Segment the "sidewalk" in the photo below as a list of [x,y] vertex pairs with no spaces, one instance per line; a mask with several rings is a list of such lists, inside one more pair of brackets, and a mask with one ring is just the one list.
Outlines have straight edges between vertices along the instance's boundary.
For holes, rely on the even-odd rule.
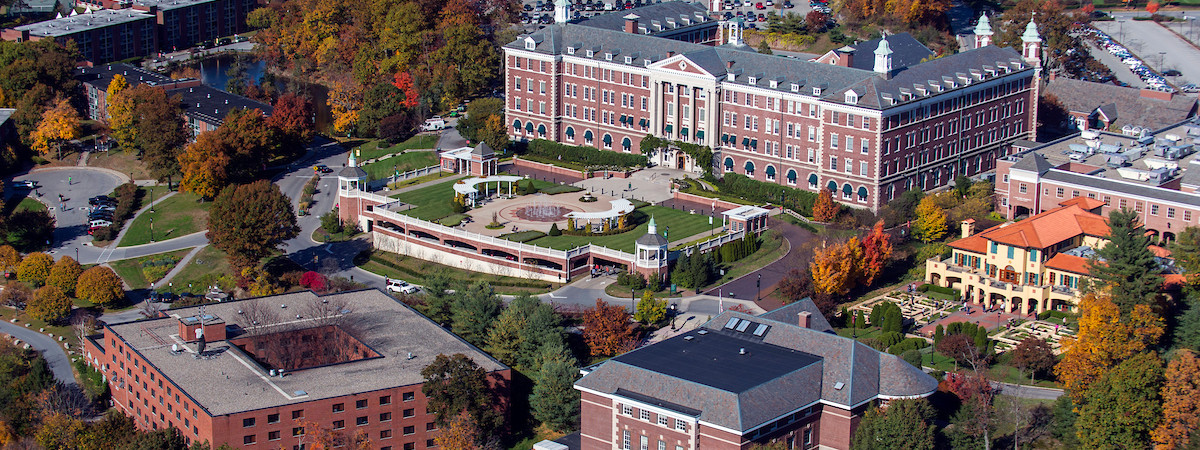
[[120,242],[131,227],[132,223],[142,214],[163,201],[175,195],[176,191],[171,191],[166,194],[156,199],[151,203],[144,206],[140,209],[128,220],[127,220],[116,238],[108,244],[108,246],[119,247]]

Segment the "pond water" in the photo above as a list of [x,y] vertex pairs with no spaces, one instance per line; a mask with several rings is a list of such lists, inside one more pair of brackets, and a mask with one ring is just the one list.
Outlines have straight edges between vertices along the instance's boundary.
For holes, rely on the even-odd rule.
[[[240,59],[234,55],[224,54],[210,58],[204,59],[192,64],[200,73],[201,82],[205,85],[219,89],[225,90],[230,77],[230,70],[240,63],[250,80],[257,85],[261,84],[264,75],[267,71],[266,62],[249,57],[244,56]],[[330,108],[326,103],[328,96],[328,89],[322,85],[304,82],[293,82],[289,77],[274,77],[276,88],[282,91],[286,91],[290,85],[300,90],[304,94],[311,98],[316,115],[316,129],[327,132],[332,122]]]

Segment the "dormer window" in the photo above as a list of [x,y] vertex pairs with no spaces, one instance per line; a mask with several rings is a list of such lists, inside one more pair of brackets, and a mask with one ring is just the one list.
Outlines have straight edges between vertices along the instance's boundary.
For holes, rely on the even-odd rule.
[[778,87],[778,81],[776,80],[771,80],[769,83],[770,88],[774,88],[773,89]]
[[594,57],[594,51],[592,50],[587,50],[586,55],[589,59],[590,58]]
[[574,55],[575,53],[575,48],[573,47],[567,47],[567,54],[570,55]]
[[649,59],[644,59],[643,61],[644,65],[648,67],[648,66],[652,64],[651,60]]
[[632,57],[628,56],[626,56],[625,59],[625,64],[632,64]]
[[613,56],[612,53],[606,53],[605,55],[605,59],[608,61],[612,61]]
[[845,93],[845,103],[850,104],[857,104],[858,98],[858,94],[853,91],[849,91]]
[[525,49],[529,50],[533,50],[536,48],[536,44],[534,40],[531,38],[526,38],[525,41]]
[[795,92],[798,93],[799,89],[799,85],[795,83],[792,83],[790,87],[791,92]]
[[756,84],[757,78],[752,76],[753,77],[749,77],[748,82],[748,83],[753,85]]
[[812,90],[812,95],[817,96],[821,95],[821,88],[819,87],[813,87]]

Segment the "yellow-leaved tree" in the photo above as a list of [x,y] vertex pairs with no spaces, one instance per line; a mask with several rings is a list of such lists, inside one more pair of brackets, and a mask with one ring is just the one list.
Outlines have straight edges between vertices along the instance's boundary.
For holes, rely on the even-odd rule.
[[821,189],[813,206],[813,216],[815,221],[822,222],[831,222],[836,218],[839,208],[837,204],[833,199],[833,194],[831,190],[827,189]]
[[819,293],[826,294],[843,294],[849,290],[855,269],[855,262],[852,258],[853,251],[844,243],[825,246],[815,251],[810,267],[813,280],[813,289]]
[[195,142],[189,145],[178,157],[182,173],[182,178],[180,182],[180,190],[193,193],[206,199],[211,199],[217,196],[227,183],[228,174],[227,169],[231,158],[222,150],[219,133],[215,132],[208,132],[200,135]]
[[1137,305],[1130,313],[1128,319],[1122,320],[1120,309],[1105,293],[1089,293],[1081,299],[1079,306],[1082,313],[1079,320],[1079,332],[1075,338],[1067,338],[1060,341],[1065,354],[1053,370],[1077,406],[1083,404],[1087,397],[1087,389],[1105,373],[1122,362],[1146,350],[1158,342],[1164,332],[1164,321],[1147,305]]
[[916,210],[917,216],[916,223],[912,228],[913,236],[924,242],[928,242],[938,240],[944,237],[947,232],[947,216],[945,210],[938,205],[936,199],[932,196],[926,196],[920,202]]
[[94,266],[81,274],[78,280],[76,290],[76,297],[90,301],[95,304],[107,307],[115,305],[124,298],[123,282],[110,268],[102,266]]
[[7,273],[15,272],[22,261],[20,253],[13,247],[9,245],[0,246],[0,271]]
[[125,95],[129,87],[127,81],[123,75],[115,74],[106,91],[106,97],[107,123],[112,136],[120,146],[126,147],[137,140],[137,130],[134,112],[134,102]]
[[56,159],[61,157],[61,147],[64,142],[78,138],[80,134],[80,123],[78,114],[66,98],[60,98],[54,107],[47,110],[42,114],[42,119],[32,134],[33,147],[39,154],[46,155],[52,150],[56,151]]
[[1168,364],[1165,375],[1165,381],[1161,392],[1163,403],[1163,421],[1151,434],[1156,450],[1173,450],[1179,448],[1191,448],[1189,437],[1200,425],[1200,359],[1194,351],[1184,349],[1177,352],[1175,359]]

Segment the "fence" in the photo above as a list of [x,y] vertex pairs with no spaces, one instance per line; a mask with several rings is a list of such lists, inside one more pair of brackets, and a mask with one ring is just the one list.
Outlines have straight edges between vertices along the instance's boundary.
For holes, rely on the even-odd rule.
[[710,251],[726,243],[741,239],[745,234],[745,230],[722,235],[709,240],[680,249],[677,254],[684,254],[691,255],[695,252],[702,252]]
[[441,165],[434,165],[402,173],[398,176],[394,174],[385,179],[369,181],[367,186],[369,190],[377,190],[386,188],[389,184],[413,178],[427,175],[432,173],[441,171]]

